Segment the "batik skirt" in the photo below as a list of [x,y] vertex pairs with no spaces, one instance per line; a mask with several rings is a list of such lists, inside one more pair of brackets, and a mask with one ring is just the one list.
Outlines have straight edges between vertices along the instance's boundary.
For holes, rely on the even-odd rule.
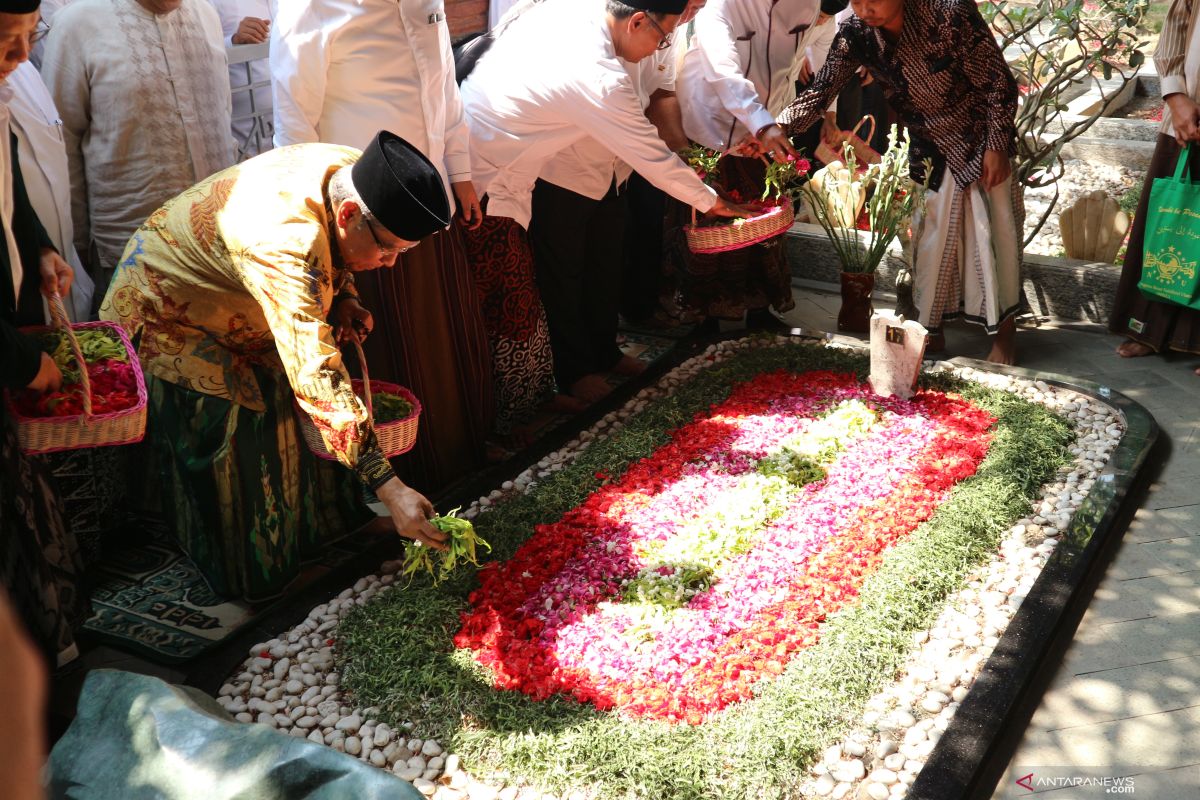
[[268,410],[259,412],[148,376],[149,405],[146,447],[158,481],[146,481],[160,500],[161,512],[187,555],[192,559],[215,593],[225,597],[238,597],[252,603],[278,598],[300,574],[303,565],[319,556],[325,545],[362,527],[374,516],[362,501],[362,488],[356,474],[342,465],[316,458],[303,442],[293,405],[293,394],[284,376],[265,369],[255,370]]
[[913,219],[913,293],[920,323],[930,331],[939,331],[944,320],[959,318],[983,326],[989,334],[995,334],[1003,322],[1016,314],[1020,304],[1020,279],[1024,210],[1020,186],[1011,176],[989,191],[984,191],[979,180],[964,188],[958,187],[947,168],[939,189],[926,192],[923,206]]
[[50,666],[62,666],[78,654],[74,634],[91,612],[83,577],[84,564],[76,539],[65,524],[60,495],[44,462],[21,454],[11,420],[0,418],[0,532],[0,578],[33,641],[39,646]]
[[552,355],[546,318],[535,280],[533,257],[526,231],[511,218],[487,216],[480,228],[462,234],[483,314],[491,351],[496,407],[494,431],[502,436],[512,433],[514,428],[530,420],[540,405],[552,396],[555,388]]

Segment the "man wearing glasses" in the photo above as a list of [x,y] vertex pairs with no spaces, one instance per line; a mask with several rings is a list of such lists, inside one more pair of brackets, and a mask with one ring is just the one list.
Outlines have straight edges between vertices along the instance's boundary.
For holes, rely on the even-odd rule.
[[[636,63],[667,47],[687,0],[608,0],[546,0],[522,11],[499,35],[460,87],[471,137],[472,173],[479,191],[487,194],[489,223],[465,236],[477,284],[484,299],[485,319],[497,359],[494,368],[500,422],[517,425],[537,408],[554,386],[544,316],[533,282],[532,255],[525,235],[532,215],[532,189],[544,167],[557,153],[589,136],[664,191],[701,211],[727,216],[743,216],[742,209],[724,203],[667,147],[645,115],[640,97],[625,63]],[[530,298],[520,305],[507,299],[514,297]]]
[[[258,602],[282,594],[321,545],[369,520],[354,478],[373,491],[388,509],[396,533],[439,548],[446,537],[429,524],[430,502],[397,477],[377,441],[367,410],[352,389],[336,342],[370,331],[374,318],[358,301],[352,274],[394,267],[400,254],[450,223],[451,210],[440,172],[414,145],[384,130],[362,151],[331,144],[305,143],[275,149],[211,176],[157,209],[130,240],[100,310],[101,318],[121,324],[137,344],[149,394],[147,451],[165,515],[180,544],[218,594]],[[293,404],[308,414],[339,464],[319,461],[301,444]]]
[[[547,314],[557,383],[581,402],[594,402],[612,389],[604,373],[638,374],[646,363],[622,353],[616,342],[622,283],[622,265],[630,192],[631,167],[595,139],[589,136],[557,154],[543,169],[533,193],[533,214],[529,230],[539,290]],[[667,34],[651,14],[644,18],[661,38],[656,52],[636,63],[622,60],[648,118],[656,124],[661,139],[677,152],[687,146],[674,93],[678,48],[674,46],[674,32]],[[703,5],[704,0],[689,0],[675,28],[679,33]],[[645,222],[661,232],[662,214]]]

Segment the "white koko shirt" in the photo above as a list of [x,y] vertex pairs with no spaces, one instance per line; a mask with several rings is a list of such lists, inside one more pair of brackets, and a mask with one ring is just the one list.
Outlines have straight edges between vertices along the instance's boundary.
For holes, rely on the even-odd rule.
[[390,130],[420,149],[441,172],[448,197],[453,197],[449,183],[471,179],[469,136],[455,79],[449,34],[442,0],[299,0],[279,3],[272,28],[270,57],[274,98],[275,146],[318,141],[363,149],[380,130]]
[[694,33],[678,77],[678,93],[685,131],[691,139],[710,148],[723,150],[749,133],[755,133],[776,120],[766,105],[779,86],[789,81],[794,62],[803,55],[802,41],[807,30],[816,23],[820,8],[817,0],[710,0],[694,19]]
[[[618,185],[627,180],[632,170],[627,164],[594,138],[587,137],[560,152],[549,161],[542,170],[540,177],[549,182],[595,200],[603,198],[615,179]],[[657,52],[637,63],[633,63],[620,59],[632,80],[643,110],[648,106],[651,96],[657,91],[675,91],[676,39],[671,47]]]
[[546,0],[524,12],[503,31],[460,88],[471,135],[472,170],[478,191],[489,196],[488,214],[511,218],[523,227],[529,227],[532,187],[547,163],[559,152],[589,136],[664,191],[704,212],[716,203],[716,195],[667,147],[645,115],[635,84],[616,54],[607,24],[603,0]]
[[184,0],[177,9],[162,15],[150,12],[134,0],[75,0],[56,14],[46,41],[41,73],[61,115],[71,177],[73,222],[77,249],[83,254],[95,242],[101,268],[114,269],[131,235],[159,206],[210,175],[233,164],[236,152],[231,131],[231,99],[225,50],[218,16],[207,0]]

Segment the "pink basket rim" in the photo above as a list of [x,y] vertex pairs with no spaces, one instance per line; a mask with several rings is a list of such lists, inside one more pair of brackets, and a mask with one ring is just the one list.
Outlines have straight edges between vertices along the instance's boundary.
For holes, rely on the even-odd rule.
[[[404,386],[390,382],[375,379],[371,379],[371,385],[373,392],[381,392],[398,395],[409,401],[413,408],[409,416],[400,419],[378,424],[387,425],[397,425],[419,417],[423,410],[421,402],[411,390]],[[363,380],[354,377],[351,382],[353,388],[357,395],[363,386]],[[296,409],[311,421],[311,416],[304,411],[297,398],[293,397],[293,404]]]
[[[373,393],[384,393],[397,395],[409,401],[414,410],[407,416],[403,418],[384,423],[372,423],[376,425],[393,425],[402,423],[418,417],[423,409],[422,404],[412,391],[401,385],[372,378],[370,382]],[[364,384],[360,378],[353,378],[351,383],[357,394]]]
[[[129,363],[133,368],[136,387],[137,403],[125,409],[88,416],[84,413],[68,416],[32,417],[24,415],[17,409],[10,392],[6,399],[8,409],[18,423],[26,425],[41,425],[77,422],[88,424],[119,418],[140,412],[148,403],[148,394],[142,369],[131,341],[123,327],[115,323],[104,321],[71,324],[73,330],[104,328],[115,331],[129,356]],[[51,326],[27,326],[20,329],[22,333],[37,334],[59,331]]]
[[[706,254],[733,251],[757,244],[785,233],[790,228],[794,221],[794,215],[792,221],[787,221],[765,233],[750,239],[714,247],[694,248],[689,244],[689,248],[693,253]],[[775,214],[783,214],[782,206],[776,206],[771,211],[747,219],[748,222],[765,219]],[[685,230],[693,230],[695,226],[685,225]]]

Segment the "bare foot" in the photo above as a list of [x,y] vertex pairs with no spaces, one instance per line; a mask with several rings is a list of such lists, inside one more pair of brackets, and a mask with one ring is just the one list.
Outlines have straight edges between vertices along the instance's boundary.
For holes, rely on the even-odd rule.
[[556,393],[551,399],[547,401],[541,406],[541,410],[552,413],[567,413],[572,414],[582,412],[587,408],[588,404],[579,398],[566,394]]
[[1142,357],[1154,354],[1154,349],[1143,343],[1132,340],[1126,340],[1117,347],[1116,351],[1119,356],[1126,358]]
[[569,393],[576,398],[588,404],[596,402],[611,393],[611,388],[603,376],[598,374],[588,374],[574,382],[569,389]]
[[985,360],[992,363],[1007,365],[1015,365],[1016,361],[1016,355],[1015,346],[1011,341],[1006,345],[1001,345],[999,341],[995,341]]
[[1003,322],[994,338],[992,347],[986,358],[989,362],[1007,365],[1014,365],[1016,361],[1015,332],[1015,319],[1011,318]]
[[1194,374],[1198,376],[1200,376],[1200,367],[1198,367],[1194,369]]
[[943,352],[946,348],[945,337],[943,332],[929,334],[926,347],[926,352],[931,353],[936,353]]
[[634,376],[642,374],[647,368],[648,364],[635,357],[624,354],[610,370],[612,372],[618,375],[625,376]]

